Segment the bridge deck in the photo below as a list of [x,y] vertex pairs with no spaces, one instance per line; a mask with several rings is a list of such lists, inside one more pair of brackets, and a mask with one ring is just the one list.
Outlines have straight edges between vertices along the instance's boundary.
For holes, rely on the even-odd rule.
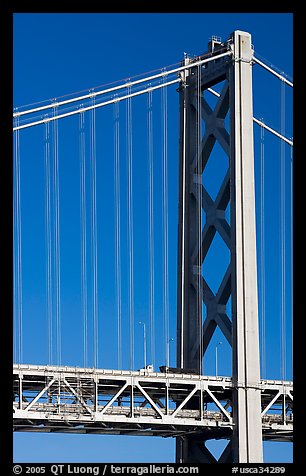
[[[201,435],[205,438],[230,437],[233,428],[232,409],[232,395],[233,383],[230,377],[155,372],[97,369],[89,369],[70,367],[27,365],[15,365],[13,367],[13,391],[14,431],[86,433],[140,435],[172,437],[192,433]],[[261,390],[263,439],[291,441],[293,430],[293,386],[291,381],[262,380],[257,387]]]

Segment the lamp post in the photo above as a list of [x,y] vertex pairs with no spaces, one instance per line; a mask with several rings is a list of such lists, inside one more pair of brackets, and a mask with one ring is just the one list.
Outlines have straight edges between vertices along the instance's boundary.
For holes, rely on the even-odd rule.
[[167,360],[166,364],[168,368],[170,364],[170,342],[174,340],[173,338],[169,338],[167,342]]
[[146,339],[146,326],[144,322],[140,321],[139,320],[139,325],[143,325],[143,332],[144,348],[144,368],[146,368]]
[[218,343],[215,348],[215,361],[216,377],[218,374],[218,346],[223,344],[222,343],[221,341],[219,342]]

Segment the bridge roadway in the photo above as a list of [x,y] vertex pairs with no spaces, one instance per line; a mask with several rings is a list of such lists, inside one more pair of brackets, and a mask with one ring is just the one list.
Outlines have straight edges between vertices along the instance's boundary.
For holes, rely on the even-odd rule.
[[[13,426],[15,431],[56,432],[72,433],[132,435],[172,437],[198,434],[200,439],[223,438],[230,437],[234,425],[232,415],[232,397],[233,383],[231,377],[152,372],[147,370],[134,371],[14,364],[13,369]],[[262,380],[257,388],[261,391],[263,440],[292,441],[293,427],[293,385],[291,381]]]

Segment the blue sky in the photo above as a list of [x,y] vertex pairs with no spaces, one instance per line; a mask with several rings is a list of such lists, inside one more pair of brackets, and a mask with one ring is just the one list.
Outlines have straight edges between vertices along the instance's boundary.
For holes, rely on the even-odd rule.
[[[186,52],[191,56],[205,53],[210,36],[215,35],[226,40],[231,32],[238,29],[250,32],[256,54],[292,77],[292,15],[275,13],[161,13],[31,14],[14,14],[14,107],[30,104],[125,79],[180,62]],[[44,200],[43,127],[20,133],[21,161],[21,189],[23,244],[23,324],[24,329],[23,358],[24,363],[48,363],[45,268],[46,259],[43,239],[44,221]],[[83,365],[80,296],[79,220],[78,122],[64,121],[59,126],[60,194],[63,365]],[[175,461],[175,441],[170,439],[146,439],[139,437],[43,435],[21,433],[14,436],[14,461],[97,462]],[[97,115],[97,165],[98,201],[97,212],[99,239],[99,366],[116,369],[116,357],[109,349],[116,344],[116,334],[112,319],[115,313],[114,263],[113,146],[113,111],[111,107]],[[266,347],[265,378],[280,378],[280,267],[279,172],[280,142],[265,132],[266,208],[265,212],[266,262]],[[146,102],[136,98],[133,102],[134,217],[135,315],[135,369],[143,366],[142,329],[136,322],[143,319],[148,325],[148,284],[147,250],[144,244],[147,240],[146,186],[142,178],[147,172],[146,163],[141,159],[146,148]],[[172,86],[168,91],[168,126],[169,274],[170,336],[175,338],[176,317],[177,202],[178,94]],[[155,263],[156,289],[155,310],[157,325],[161,325],[162,303],[161,272],[162,268],[161,229],[161,155],[160,94],[155,93],[154,99],[155,202]],[[254,65],[254,116],[280,131],[280,82]],[[290,271],[290,149],[286,146],[287,230],[286,235],[287,268],[286,291],[287,379],[292,378],[291,366]],[[215,374],[214,350],[217,341],[224,341],[219,350],[219,374],[230,374],[230,350],[221,334],[216,332],[204,363],[204,373]],[[266,462],[291,462],[291,444],[264,444]],[[212,271],[217,254],[220,265],[227,254],[220,239],[213,254],[207,257],[207,277],[213,290],[218,284],[219,275]],[[207,187],[213,196],[226,165],[220,159],[219,178],[212,167],[207,170]],[[292,92],[286,88],[286,136],[292,137]],[[127,271],[126,244],[126,204],[122,203],[122,268]],[[255,173],[259,184],[260,130],[255,126]],[[165,362],[165,350],[160,338],[156,343],[156,368]],[[121,168],[122,198],[126,198],[126,166],[124,161]],[[128,340],[123,338],[123,368],[128,368]],[[123,287],[123,310],[127,318],[127,288],[125,279]],[[170,346],[171,365],[175,364],[175,341]],[[125,108],[121,106],[120,112],[124,127]],[[257,207],[259,203],[260,187],[256,185]],[[122,135],[120,144],[122,152],[126,145]],[[122,326],[126,336],[128,331],[126,321]],[[119,444],[122,451],[115,451]]]

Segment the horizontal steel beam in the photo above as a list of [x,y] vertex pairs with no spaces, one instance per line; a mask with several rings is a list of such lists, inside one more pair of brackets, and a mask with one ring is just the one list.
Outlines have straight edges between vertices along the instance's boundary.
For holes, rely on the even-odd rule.
[[[132,371],[50,366],[22,365],[14,364],[13,369],[13,418],[15,431],[22,431],[140,435],[172,437],[192,432],[196,434],[206,435],[205,438],[230,437],[233,429],[232,410],[231,404],[233,386],[231,378],[190,374],[166,373],[143,371]],[[292,440],[293,424],[293,386],[291,381],[262,380],[260,386],[262,397],[262,416],[263,438],[285,441]]]

